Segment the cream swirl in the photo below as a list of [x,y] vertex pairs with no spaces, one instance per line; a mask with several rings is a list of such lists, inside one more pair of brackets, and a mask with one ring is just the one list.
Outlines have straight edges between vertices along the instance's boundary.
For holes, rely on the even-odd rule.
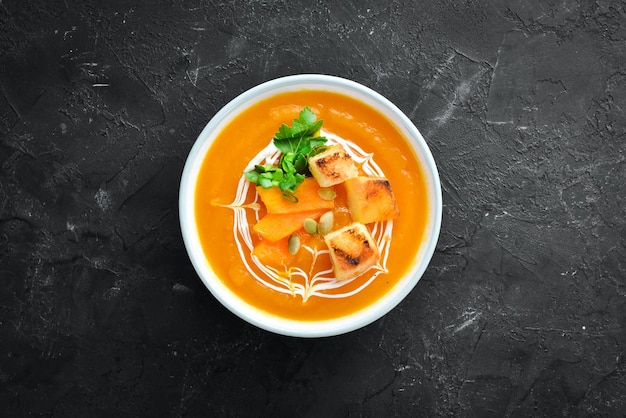
[[[259,221],[259,212],[260,206],[258,193],[250,191],[250,187],[255,187],[242,175],[239,181],[234,201],[226,206],[232,209],[234,213],[233,233],[238,252],[246,269],[254,279],[265,286],[279,292],[301,297],[305,303],[312,296],[324,298],[344,298],[349,297],[361,291],[371,284],[381,273],[385,273],[393,229],[393,221],[375,222],[371,227],[371,233],[379,249],[381,256],[377,264],[370,268],[375,271],[366,281],[355,288],[349,285],[360,277],[340,281],[335,278],[331,269],[315,272],[315,264],[323,257],[330,258],[329,251],[303,245],[302,249],[308,251],[312,256],[311,267],[306,271],[299,267],[292,267],[282,271],[262,263],[253,253],[254,245],[249,226]],[[373,154],[365,152],[355,144],[324,129],[321,134],[328,139],[328,144],[340,144],[362,168],[363,172],[370,176],[386,177],[374,160]],[[256,164],[276,164],[280,156],[280,152],[271,142],[250,161],[245,171],[252,170]],[[349,289],[343,292],[339,290],[345,287]]]

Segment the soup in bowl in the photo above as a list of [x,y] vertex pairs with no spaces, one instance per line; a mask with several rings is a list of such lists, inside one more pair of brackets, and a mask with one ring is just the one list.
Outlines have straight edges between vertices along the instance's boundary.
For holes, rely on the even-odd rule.
[[353,81],[327,75],[297,75],[276,79],[251,88],[228,103],[210,120],[192,147],[183,171],[179,200],[181,230],[190,259],[201,280],[215,297],[232,312],[248,322],[266,330],[284,335],[303,337],[321,337],[342,334],[362,327],[382,317],[404,299],[420,280],[434,252],[440,229],[442,206],[441,191],[436,165],[423,137],[407,116],[382,95]]

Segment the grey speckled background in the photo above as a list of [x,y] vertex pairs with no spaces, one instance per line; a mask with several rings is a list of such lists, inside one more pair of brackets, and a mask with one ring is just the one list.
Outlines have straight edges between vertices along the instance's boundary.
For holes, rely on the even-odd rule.
[[[333,1],[37,1],[1,0],[0,7],[0,408],[5,416],[530,416],[619,416],[626,408],[626,115],[626,2],[622,1]],[[215,301],[197,277],[188,260],[178,227],[177,188],[184,161],[198,133],[219,108],[244,90],[269,79],[305,71],[346,77],[375,89],[397,104],[423,132],[439,167],[444,194],[443,228],[437,250],[424,278],[398,308],[366,328],[336,338],[304,340],[276,336],[241,322]]]

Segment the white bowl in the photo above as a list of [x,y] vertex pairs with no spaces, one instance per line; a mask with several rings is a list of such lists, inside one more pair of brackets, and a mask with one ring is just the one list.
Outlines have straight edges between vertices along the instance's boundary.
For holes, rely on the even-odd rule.
[[[212,294],[227,308],[242,319],[263,329],[283,335],[302,337],[324,337],[342,334],[368,325],[386,314],[403,300],[420,280],[434,252],[440,231],[442,211],[442,201],[440,183],[437,168],[431,153],[423,137],[408,117],[391,102],[380,94],[358,83],[338,77],[313,74],[304,74],[284,77],[269,81],[245,91],[222,108],[209,122],[198,137],[188,156],[182,175],[179,198],[179,213],[183,239],[191,261],[198,275]],[[416,258],[419,262],[412,266],[394,287],[377,301],[357,313],[344,317],[322,321],[300,321],[282,318],[263,311],[247,303],[227,287],[214,272],[207,261],[200,242],[195,221],[194,206],[196,184],[199,171],[206,153],[221,129],[240,112],[259,101],[278,94],[303,88],[307,89],[331,91],[351,96],[369,105],[387,117],[405,136],[414,150],[425,174],[430,207],[428,224]]]

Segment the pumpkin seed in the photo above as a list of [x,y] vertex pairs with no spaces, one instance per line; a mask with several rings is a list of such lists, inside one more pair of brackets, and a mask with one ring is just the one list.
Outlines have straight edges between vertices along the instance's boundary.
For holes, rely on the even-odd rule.
[[324,213],[320,218],[319,225],[318,223],[318,228],[319,234],[323,236],[332,230],[334,223],[334,215],[333,211],[331,211]]
[[288,242],[288,250],[292,255],[296,254],[299,250],[301,245],[299,236],[297,234],[293,234],[289,237]]
[[318,189],[318,196],[324,200],[333,200],[336,196],[336,192],[331,188],[322,187]]
[[310,218],[306,218],[303,222],[303,225],[306,232],[312,235],[316,234],[318,231],[318,224],[314,219]]

